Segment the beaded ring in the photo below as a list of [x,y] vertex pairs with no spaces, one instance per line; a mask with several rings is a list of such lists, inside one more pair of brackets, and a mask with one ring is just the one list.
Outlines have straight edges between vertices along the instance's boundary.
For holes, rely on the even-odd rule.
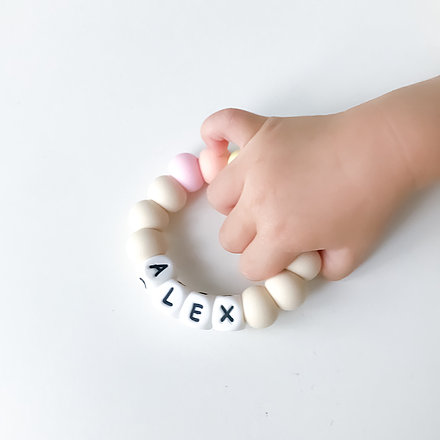
[[[290,311],[299,307],[307,297],[306,280],[310,280],[319,274],[321,267],[321,259],[319,253],[315,251],[303,253],[281,272],[273,277],[266,280],[263,285],[254,285],[247,288],[239,295],[212,295],[191,290],[177,280],[174,264],[166,254],[167,248],[163,232],[169,222],[169,214],[179,211],[186,204],[187,192],[199,191],[207,181],[211,180],[208,175],[216,165],[211,163],[206,167],[207,173],[203,173],[197,157],[189,153],[182,153],[173,158],[169,165],[169,175],[163,175],[156,178],[148,188],[147,199],[137,202],[131,210],[129,216],[129,225],[131,233],[127,243],[127,253],[136,264],[140,280],[151,294],[151,299],[154,305],[167,314],[175,317],[190,327],[223,331],[239,330],[244,328],[246,323],[252,328],[264,328],[274,323],[280,310]],[[232,152],[227,161],[228,164],[237,156],[238,152]]]

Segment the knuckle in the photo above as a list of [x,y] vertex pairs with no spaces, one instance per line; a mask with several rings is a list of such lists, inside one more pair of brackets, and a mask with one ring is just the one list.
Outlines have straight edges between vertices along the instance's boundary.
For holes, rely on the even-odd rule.
[[295,234],[294,233],[295,229],[289,225],[285,219],[274,217],[276,218],[270,218],[266,225],[261,227],[261,231],[267,239],[275,243],[284,243],[284,245],[290,244]]
[[230,123],[234,122],[238,112],[238,110],[234,108],[226,108],[222,110],[221,111],[222,115],[228,123]]

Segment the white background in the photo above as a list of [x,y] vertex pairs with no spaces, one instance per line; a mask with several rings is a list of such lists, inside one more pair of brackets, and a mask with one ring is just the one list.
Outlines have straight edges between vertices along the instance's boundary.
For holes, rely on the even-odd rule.
[[[347,279],[336,283],[312,282],[312,295],[299,311],[283,315],[271,329],[226,334],[194,331],[156,313],[124,254],[126,214],[131,204],[144,196],[152,177],[166,172],[167,161],[178,151],[200,152],[199,128],[204,118],[219,108],[234,106],[269,115],[300,115],[340,111],[392,89],[440,74],[440,7],[437,0],[272,1],[33,1],[5,0],[0,3],[0,432],[1,440],[140,439],[401,439],[438,439],[440,434],[439,332],[440,328],[440,188],[424,193],[400,211],[387,236],[369,260]],[[212,292],[238,292],[247,284],[237,272],[237,258],[221,250],[216,236],[223,217],[209,209],[203,194],[172,224],[175,238],[171,252],[182,272],[182,278]]]

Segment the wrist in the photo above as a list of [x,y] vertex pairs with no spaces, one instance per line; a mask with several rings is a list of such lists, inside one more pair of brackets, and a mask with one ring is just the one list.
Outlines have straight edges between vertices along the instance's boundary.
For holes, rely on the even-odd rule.
[[417,177],[402,150],[400,139],[396,135],[394,128],[380,102],[373,100],[349,109],[341,114],[346,133],[346,141],[353,153],[352,163],[356,164],[357,172],[364,182],[368,182],[368,186],[372,188],[376,194],[385,200],[390,200],[404,198],[418,187]]
[[416,189],[422,189],[440,180],[440,77],[394,91],[365,104],[374,107],[388,132],[387,136],[393,144],[406,166],[407,171],[413,180],[413,184]]

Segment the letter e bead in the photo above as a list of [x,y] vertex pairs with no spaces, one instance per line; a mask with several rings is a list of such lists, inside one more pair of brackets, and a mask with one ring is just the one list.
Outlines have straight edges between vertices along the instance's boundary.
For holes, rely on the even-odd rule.
[[186,299],[180,312],[179,318],[185,325],[196,328],[208,330],[212,325],[211,321],[213,297],[210,295],[197,292],[191,292]]

